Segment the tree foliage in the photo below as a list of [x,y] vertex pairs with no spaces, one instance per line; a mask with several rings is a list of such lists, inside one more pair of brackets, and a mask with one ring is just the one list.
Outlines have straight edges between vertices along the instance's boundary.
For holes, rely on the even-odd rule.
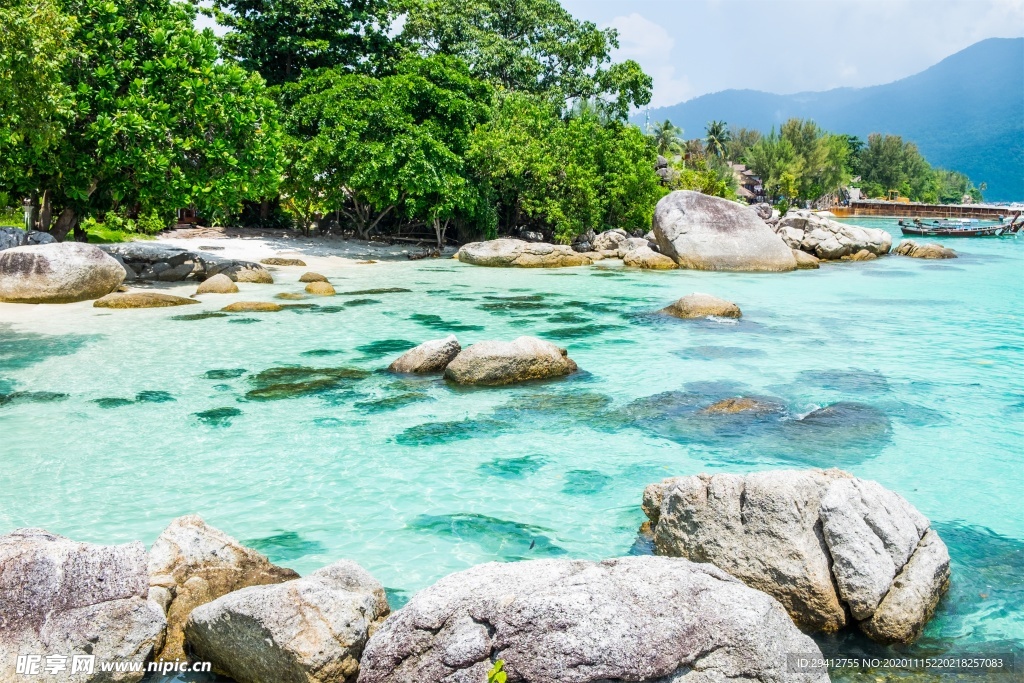
[[682,137],[684,133],[683,129],[676,126],[669,120],[654,124],[651,131],[651,135],[659,154],[666,156],[681,154],[684,149],[685,141]]
[[731,140],[731,135],[727,125],[724,121],[719,121],[715,120],[708,123],[705,133],[704,146],[707,154],[719,158],[723,158],[726,153],[727,145]]

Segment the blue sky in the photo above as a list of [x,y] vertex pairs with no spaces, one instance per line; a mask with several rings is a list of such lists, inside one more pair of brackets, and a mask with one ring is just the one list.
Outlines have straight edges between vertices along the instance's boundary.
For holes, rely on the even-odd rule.
[[1024,35],[1024,0],[562,0],[562,4],[579,18],[620,30],[620,57],[636,59],[655,80],[653,106],[666,106],[704,94],[731,88],[749,88],[784,94],[846,86],[858,87],[886,83],[917,73],[971,44],[990,37],[1016,37]]

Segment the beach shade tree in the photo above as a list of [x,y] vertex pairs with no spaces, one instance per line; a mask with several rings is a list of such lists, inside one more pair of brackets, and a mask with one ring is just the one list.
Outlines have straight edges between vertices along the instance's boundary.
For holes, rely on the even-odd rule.
[[723,121],[713,120],[707,124],[705,132],[704,146],[708,155],[720,158],[724,157],[726,153],[726,145],[731,141],[731,135],[727,124]]
[[791,142],[777,133],[774,127],[769,134],[761,137],[747,152],[743,162],[761,179],[767,196],[774,199],[779,198],[787,200],[795,199],[797,191],[797,179],[801,171],[799,159]]
[[41,216],[56,216],[52,226],[45,220],[39,225],[61,240],[85,218],[114,211],[133,216],[155,212],[169,220],[177,207],[194,206],[205,215],[229,214],[245,199],[272,193],[280,179],[280,140],[274,103],[266,94],[262,78],[220,58],[213,33],[194,29],[195,10],[189,5],[163,0],[62,0],[62,12],[77,19],[68,44],[74,55],[61,70],[61,79],[72,94],[69,112],[63,119],[64,134],[43,152],[33,156],[21,171],[21,182],[42,197]]

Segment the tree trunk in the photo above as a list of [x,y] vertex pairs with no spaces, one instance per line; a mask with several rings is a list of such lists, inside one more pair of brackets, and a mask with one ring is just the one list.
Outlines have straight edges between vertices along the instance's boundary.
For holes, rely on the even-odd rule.
[[42,197],[41,204],[38,214],[38,230],[45,231],[49,230],[52,219],[52,194],[50,190],[45,190]]
[[265,224],[269,217],[270,206],[270,202],[268,198],[262,198],[260,205],[260,213],[259,213],[261,224]]
[[71,231],[77,229],[79,224],[79,220],[74,210],[70,208],[65,208],[58,217],[55,223],[49,233],[58,241],[62,242]]

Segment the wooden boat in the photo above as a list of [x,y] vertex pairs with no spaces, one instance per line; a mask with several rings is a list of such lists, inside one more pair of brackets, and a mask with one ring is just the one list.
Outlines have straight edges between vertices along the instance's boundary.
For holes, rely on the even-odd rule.
[[913,223],[900,220],[899,225],[904,235],[947,237],[978,237],[1012,235],[1017,233],[1024,226],[1017,224],[1016,219],[1008,225],[1004,224],[981,226],[952,221],[935,222],[928,224],[916,219]]

